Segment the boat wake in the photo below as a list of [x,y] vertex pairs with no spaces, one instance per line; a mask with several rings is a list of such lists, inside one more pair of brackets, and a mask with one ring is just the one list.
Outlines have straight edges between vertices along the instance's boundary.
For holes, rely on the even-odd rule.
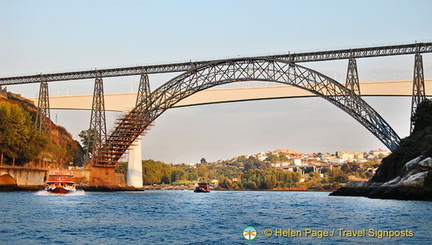
[[41,190],[37,192],[36,191],[35,195],[40,196],[72,196],[83,196],[85,195],[85,191],[84,190],[80,190],[72,191],[66,194],[58,194],[49,192],[45,190]]

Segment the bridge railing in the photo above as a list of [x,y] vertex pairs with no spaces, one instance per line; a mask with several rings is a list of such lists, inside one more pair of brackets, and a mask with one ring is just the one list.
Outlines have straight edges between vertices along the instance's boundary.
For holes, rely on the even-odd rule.
[[432,53],[432,42],[428,43],[417,43],[400,45],[372,47],[335,50],[300,53],[292,53],[277,55],[257,57],[250,57],[227,59],[190,62],[155,65],[113,68],[109,69],[90,70],[58,73],[42,74],[23,76],[17,76],[0,78],[0,85],[24,84],[29,83],[38,83],[42,81],[42,77],[47,82],[75,80],[90,79],[94,79],[98,76],[103,78],[108,77],[114,77],[140,75],[144,73],[148,74],[182,72],[187,71],[195,67],[219,61],[234,60],[243,60],[261,58],[266,58],[279,59],[296,63],[319,61],[333,60],[353,58],[361,58],[412,54],[419,53]]

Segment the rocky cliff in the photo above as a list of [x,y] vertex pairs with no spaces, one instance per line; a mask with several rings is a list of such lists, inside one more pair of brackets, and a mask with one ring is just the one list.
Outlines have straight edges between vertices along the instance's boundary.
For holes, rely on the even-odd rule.
[[390,155],[383,160],[381,165],[376,174],[372,177],[370,181],[354,182],[349,182],[341,188],[329,195],[354,196],[364,196],[374,198],[409,199],[412,200],[432,200],[432,104],[432,100],[426,100],[418,106],[415,118],[415,127],[412,134],[401,141],[399,147]]
[[363,181],[353,181],[349,182],[344,186],[329,195],[348,196],[364,196],[372,198],[394,199],[411,200],[427,200],[432,201],[432,158],[430,157],[425,158],[421,156],[407,162],[404,166],[401,174],[390,180],[385,182]]

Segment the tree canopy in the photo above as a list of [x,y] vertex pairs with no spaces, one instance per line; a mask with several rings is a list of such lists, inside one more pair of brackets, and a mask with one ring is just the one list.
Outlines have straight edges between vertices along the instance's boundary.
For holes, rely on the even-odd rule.
[[5,103],[0,103],[0,151],[7,163],[14,163],[21,165],[30,160],[35,160],[49,142],[48,138],[42,133],[34,129],[30,114],[22,108],[20,106],[7,102]]

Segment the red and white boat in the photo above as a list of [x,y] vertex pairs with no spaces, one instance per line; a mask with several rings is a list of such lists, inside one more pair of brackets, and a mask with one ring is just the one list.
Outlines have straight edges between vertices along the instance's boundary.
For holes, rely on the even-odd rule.
[[76,191],[76,185],[73,178],[73,174],[54,173],[56,174],[49,174],[48,176],[48,180],[46,181],[45,190],[48,192],[59,194],[66,194],[71,192]]
[[210,186],[209,184],[204,182],[197,183],[197,187],[196,185],[194,192],[202,192],[206,193],[210,192]]

